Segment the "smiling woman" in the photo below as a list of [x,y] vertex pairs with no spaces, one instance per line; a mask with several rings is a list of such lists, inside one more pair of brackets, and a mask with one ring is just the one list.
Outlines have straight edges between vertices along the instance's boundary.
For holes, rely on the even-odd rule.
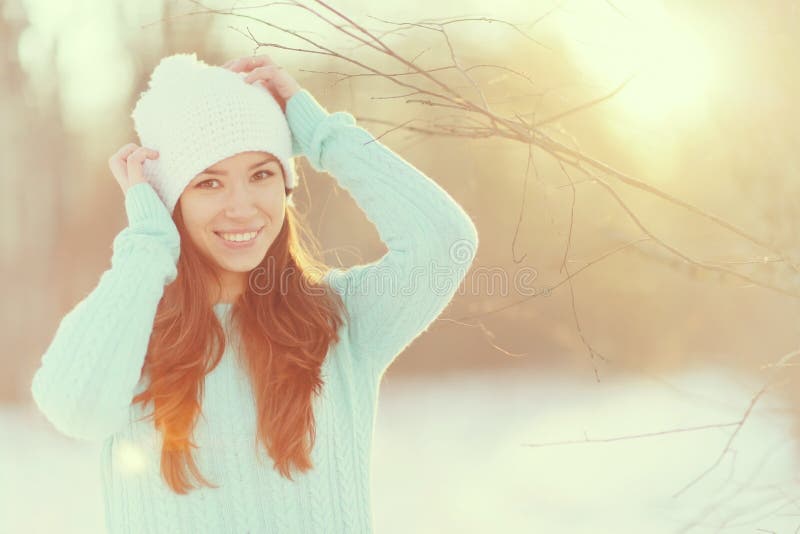
[[[75,438],[103,441],[102,467],[107,529],[111,533],[199,533],[238,532],[347,533],[372,531],[370,458],[378,389],[383,374],[400,352],[422,333],[450,302],[474,259],[478,242],[477,231],[465,211],[431,179],[376,140],[345,111],[330,113],[282,69],[266,68],[270,58],[261,55],[250,63],[253,84],[243,81],[240,62],[231,63],[231,70],[205,65],[192,54],[163,58],[132,114],[143,145],[124,162],[112,157],[113,172],[127,186],[130,174],[138,182],[123,189],[129,225],[115,239],[111,266],[92,293],[63,318],[30,387],[37,406],[60,431]],[[291,156],[303,154],[316,171],[326,171],[346,189],[376,228],[388,251],[381,259],[347,269],[331,268],[318,259],[311,237],[290,200],[297,183]],[[371,279],[389,275],[402,292],[375,290]],[[272,80],[271,90],[260,84]]]
[[186,233],[205,260],[214,266],[222,286],[221,295],[211,295],[212,301],[233,302],[244,292],[249,272],[256,268],[266,256],[284,224],[287,194],[282,166],[276,157],[263,151],[248,151],[231,156],[204,170],[191,181],[180,198],[177,206]]

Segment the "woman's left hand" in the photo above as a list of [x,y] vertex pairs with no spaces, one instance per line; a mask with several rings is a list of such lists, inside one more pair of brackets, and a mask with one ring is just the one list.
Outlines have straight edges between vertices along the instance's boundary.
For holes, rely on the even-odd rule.
[[299,84],[283,67],[278,65],[266,54],[255,56],[248,56],[226,62],[222,67],[237,72],[249,72],[243,80],[249,84],[261,80],[261,85],[268,89],[285,113],[288,100],[302,88]]

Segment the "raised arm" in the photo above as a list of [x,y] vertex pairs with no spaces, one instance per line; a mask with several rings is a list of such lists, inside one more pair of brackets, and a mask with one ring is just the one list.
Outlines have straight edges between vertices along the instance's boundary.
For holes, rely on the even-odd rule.
[[328,172],[352,197],[375,227],[389,251],[378,260],[346,269],[333,269],[326,278],[343,299],[353,321],[348,327],[350,342],[373,376],[379,378],[397,356],[440,315],[457,291],[472,263],[478,246],[478,235],[473,222],[456,201],[434,181],[379,142],[368,132],[355,124],[354,116],[346,112],[328,113],[305,88],[293,95],[287,103],[286,116],[292,132],[295,153],[303,153],[316,170]]
[[139,183],[129,188],[124,201],[129,224],[114,238],[111,267],[102,274],[96,288],[63,317],[32,381],[31,391],[38,408],[59,431],[68,436],[81,439],[100,440],[114,433],[128,422],[129,410],[143,365],[158,304],[163,294],[163,288],[177,277],[177,263],[180,252],[180,236],[165,206],[149,183]]

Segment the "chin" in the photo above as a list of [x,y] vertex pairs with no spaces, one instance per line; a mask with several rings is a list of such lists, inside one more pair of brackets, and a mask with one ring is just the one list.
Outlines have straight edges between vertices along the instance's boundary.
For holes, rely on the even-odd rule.
[[266,248],[259,247],[251,251],[229,254],[215,252],[211,256],[215,264],[220,268],[230,272],[247,272],[256,268],[263,260],[267,252]]
[[266,252],[265,250],[263,254],[252,254],[245,258],[232,259],[230,258],[216,258],[216,261],[219,266],[229,272],[243,272],[245,273],[251,271],[257,267],[262,261]]

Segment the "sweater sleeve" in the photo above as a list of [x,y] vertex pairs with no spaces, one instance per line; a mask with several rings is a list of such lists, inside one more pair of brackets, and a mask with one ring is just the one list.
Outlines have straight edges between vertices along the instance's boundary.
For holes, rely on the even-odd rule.
[[89,440],[100,440],[114,433],[128,422],[130,405],[140,377],[158,304],[163,294],[163,289],[177,277],[177,263],[180,252],[180,236],[166,207],[149,183],[140,183],[129,188],[125,197],[125,207],[129,225],[114,238],[111,267],[102,274],[96,287],[63,317],[32,381],[31,392],[36,405],[57,430],[70,437]]
[[434,181],[375,139],[364,129],[356,125],[354,117],[346,112],[328,113],[307,90],[302,89],[287,102],[287,117],[296,147],[300,147],[314,169],[327,172],[348,192],[375,227],[388,252],[378,260],[346,269],[334,268],[326,274],[326,279],[341,296],[351,317],[347,330],[350,343],[358,357],[374,377],[380,378],[397,355],[402,351],[436,319],[452,299],[473,262],[478,246],[477,230],[469,217],[457,202]]

